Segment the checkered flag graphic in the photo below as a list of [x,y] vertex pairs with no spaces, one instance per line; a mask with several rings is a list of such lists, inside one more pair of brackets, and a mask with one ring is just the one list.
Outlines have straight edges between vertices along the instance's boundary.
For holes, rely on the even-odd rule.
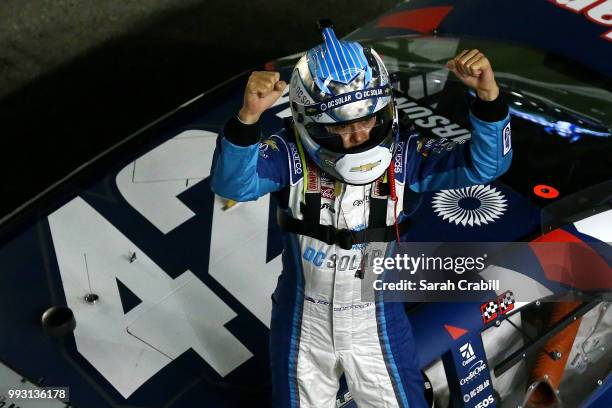
[[514,308],[515,299],[512,291],[507,291],[498,298],[499,302],[499,307],[501,314],[505,314]]
[[496,301],[491,301],[481,305],[481,310],[483,321],[485,324],[490,322],[491,321],[496,319],[498,315],[497,311],[499,307]]

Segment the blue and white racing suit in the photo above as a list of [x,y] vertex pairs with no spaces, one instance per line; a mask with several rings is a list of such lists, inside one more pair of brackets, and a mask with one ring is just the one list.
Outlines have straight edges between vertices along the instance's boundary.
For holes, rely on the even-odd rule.
[[[283,270],[273,296],[270,347],[274,407],[334,407],[340,376],[344,372],[350,392],[359,407],[425,407],[423,383],[410,325],[402,303],[361,302],[361,279],[355,275],[363,255],[356,246],[348,250],[307,236],[284,232]],[[472,104],[470,118],[473,128],[471,140],[461,144],[444,139],[423,140],[417,133],[401,131],[394,156],[395,178],[399,209],[410,208],[414,204],[404,201],[404,187],[416,192],[455,188],[488,183],[509,169],[512,156],[508,110],[499,97],[495,102],[484,102],[478,99]],[[239,201],[254,200],[270,192],[282,192],[288,210],[293,218],[303,219],[302,205],[307,168],[294,134],[284,129],[262,140],[258,125],[243,125],[233,118],[226,125],[218,140],[212,168],[212,189],[220,196]],[[367,226],[373,185],[359,186],[336,182],[322,173],[319,177],[321,196],[320,224],[357,231]],[[393,202],[388,200],[387,225],[394,224]],[[413,200],[416,194],[407,194],[406,201]]]

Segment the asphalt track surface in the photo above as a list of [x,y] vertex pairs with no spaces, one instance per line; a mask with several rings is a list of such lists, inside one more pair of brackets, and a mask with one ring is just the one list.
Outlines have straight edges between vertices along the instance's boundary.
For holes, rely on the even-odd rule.
[[187,100],[237,74],[279,57],[303,51],[321,41],[315,27],[316,18],[327,17],[334,21],[338,35],[343,36],[393,7],[397,0],[272,1],[172,0],[3,0],[0,4],[0,169],[2,176],[0,186],[0,218],[104,150]]

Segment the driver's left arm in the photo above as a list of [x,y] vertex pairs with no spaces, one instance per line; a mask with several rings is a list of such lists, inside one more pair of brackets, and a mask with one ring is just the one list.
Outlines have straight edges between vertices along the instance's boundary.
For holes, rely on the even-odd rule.
[[510,168],[512,157],[510,119],[507,106],[500,95],[495,100],[488,102],[484,101],[477,97],[470,109],[470,120],[473,127],[471,139],[461,144],[443,138],[437,139],[424,139],[417,136],[411,137],[408,142],[407,173],[406,182],[414,192],[418,192],[457,188],[480,184],[487,184],[499,177]]

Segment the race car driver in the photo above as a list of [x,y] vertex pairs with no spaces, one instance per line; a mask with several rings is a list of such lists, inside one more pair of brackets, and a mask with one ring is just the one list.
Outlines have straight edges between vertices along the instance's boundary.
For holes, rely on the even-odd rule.
[[[273,191],[282,203],[277,218],[284,231],[283,271],[274,294],[270,339],[273,407],[334,407],[340,377],[344,372],[351,394],[359,407],[425,407],[422,378],[410,326],[402,304],[382,301],[368,302],[360,300],[366,242],[395,240],[409,226],[409,215],[420,192],[489,183],[508,169],[512,156],[508,110],[502,101],[489,60],[479,50],[464,50],[447,64],[448,68],[478,95],[471,107],[470,118],[473,128],[471,140],[462,144],[443,139],[424,140],[412,129],[400,129],[387,71],[379,55],[373,50],[357,43],[338,40],[331,25],[325,23],[321,27],[324,43],[306,52],[294,68],[289,86],[275,72],[253,72],[247,83],[242,107],[237,116],[228,121],[218,139],[212,167],[212,190],[220,196],[237,201],[250,201]],[[278,100],[287,85],[293,124],[263,139],[257,122],[262,114]]]

